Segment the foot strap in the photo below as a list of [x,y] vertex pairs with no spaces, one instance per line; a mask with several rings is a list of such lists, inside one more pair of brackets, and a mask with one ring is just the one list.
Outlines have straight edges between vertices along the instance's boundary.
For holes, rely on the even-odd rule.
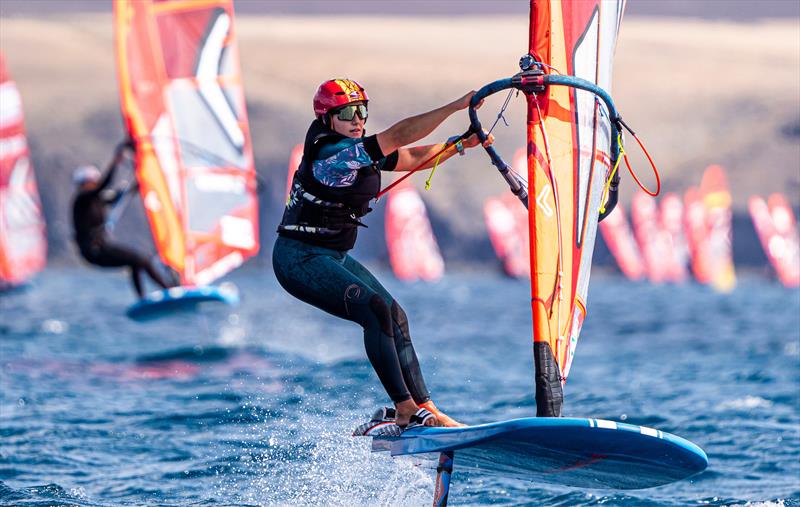
[[431,412],[424,408],[419,408],[415,413],[415,414],[410,417],[409,424],[402,429],[406,430],[421,426],[425,426],[428,421],[435,419],[435,415]]
[[353,436],[398,436],[401,432],[400,428],[395,424],[396,416],[396,410],[391,407],[382,407],[373,414],[369,422],[364,423],[358,426],[353,432]]

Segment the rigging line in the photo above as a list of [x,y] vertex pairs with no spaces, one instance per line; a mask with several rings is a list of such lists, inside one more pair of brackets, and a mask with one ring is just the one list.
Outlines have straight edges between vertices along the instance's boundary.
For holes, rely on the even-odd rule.
[[[608,178],[605,183],[601,199],[601,206],[599,211],[602,215],[606,210],[606,204],[608,195],[612,181],[614,177],[618,170],[622,157],[617,157],[611,172],[609,174]],[[622,142],[621,135],[622,134],[618,133],[618,143],[620,148],[620,152],[623,156],[627,156],[625,151]]]
[[[511,99],[514,92],[514,88],[511,88],[504,102],[502,107],[495,120],[492,126],[488,132],[490,134],[501,119],[502,119],[506,127],[510,126],[504,117],[504,113],[509,104]],[[516,93],[519,93],[518,89]]]
[[408,171],[402,176],[377,193],[375,197],[375,201],[379,200],[384,195],[389,191],[414,173],[424,168],[424,166],[435,159],[439,158],[448,150],[454,147],[458,141],[462,141],[472,135],[472,129],[470,128],[464,133],[445,142],[442,148],[413,169]]
[[644,153],[650,164],[656,179],[656,191],[651,191],[645,187],[633,170],[630,164],[626,153],[623,153],[626,166],[637,184],[643,191],[652,197],[656,197],[660,194],[661,186],[660,174],[655,164],[645,146],[636,134],[621,118],[617,118],[617,122],[631,134],[637,142]]

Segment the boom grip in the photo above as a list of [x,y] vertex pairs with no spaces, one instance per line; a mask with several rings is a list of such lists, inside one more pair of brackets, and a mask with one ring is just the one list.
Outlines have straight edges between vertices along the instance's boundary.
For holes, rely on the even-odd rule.
[[[477,114],[476,107],[482,100],[491,95],[498,92],[515,86],[514,77],[498,80],[487,85],[478,90],[472,98],[469,105],[468,112],[470,119],[470,130],[474,131],[482,144],[487,140],[487,135],[483,129]],[[491,160],[493,165],[496,167],[508,184],[511,190],[520,200],[527,209],[528,206],[528,195],[527,190],[523,184],[510,169],[510,166],[506,163],[493,146],[484,147]]]

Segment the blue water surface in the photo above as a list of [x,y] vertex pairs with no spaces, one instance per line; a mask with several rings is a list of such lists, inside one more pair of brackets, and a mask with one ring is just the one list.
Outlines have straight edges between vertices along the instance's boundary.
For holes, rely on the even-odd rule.
[[[367,440],[350,437],[351,430],[387,400],[365,357],[360,329],[292,299],[277,285],[270,271],[249,267],[232,275],[244,298],[239,308],[207,307],[201,312],[140,324],[124,317],[133,295],[123,274],[85,269],[49,269],[26,290],[0,296],[0,505],[430,505],[435,472],[430,461],[371,454]],[[694,441],[709,453],[710,469],[692,479],[653,489],[627,492],[569,489],[474,472],[454,472],[450,505],[800,505],[800,293],[764,279],[743,279],[734,293],[724,296],[699,285],[656,286],[596,275],[590,290],[589,311],[566,390],[565,415],[603,418],[659,428]],[[478,423],[534,415],[529,293],[528,283],[486,274],[451,274],[437,284],[402,284],[383,272],[382,279],[409,313],[412,333],[430,389],[438,405],[463,422]]]

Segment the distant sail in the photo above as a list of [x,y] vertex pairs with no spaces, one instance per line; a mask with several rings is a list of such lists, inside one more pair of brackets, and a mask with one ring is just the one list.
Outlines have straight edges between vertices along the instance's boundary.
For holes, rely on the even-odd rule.
[[632,220],[635,236],[644,260],[645,269],[648,279],[654,283],[662,283],[669,280],[672,266],[672,258],[671,243],[669,235],[661,226],[659,212],[656,201],[644,193],[637,193],[633,196],[632,205]]
[[685,195],[687,237],[692,258],[692,268],[696,279],[701,283],[709,284],[720,292],[729,292],[736,286],[736,279],[732,250],[732,227],[731,196],[728,190],[724,168],[713,165],[708,167],[703,176],[700,189],[690,188]]
[[660,212],[660,222],[663,229],[668,235],[670,257],[668,262],[667,279],[673,282],[684,282],[688,277],[689,252],[684,230],[684,207],[681,198],[673,193],[667,193],[661,201]]
[[787,287],[800,287],[800,237],[793,211],[785,197],[781,194],[771,194],[767,203],[761,196],[752,196],[749,201],[749,210],[761,243],[768,258],[775,270],[781,283]]
[[163,261],[180,274],[182,285],[206,285],[234,269],[259,250],[258,208],[256,193],[256,179],[236,42],[232,0],[207,0],[192,2],[181,0],[114,0],[114,21],[119,83],[122,111],[130,136],[137,143],[136,172],[141,194],[157,249]]
[[300,165],[303,153],[303,144],[298,144],[293,149],[290,154],[286,183],[285,199],[288,200],[294,176]]
[[[531,292],[533,319],[534,357],[537,375],[547,375],[556,367],[558,380],[566,382],[586,313],[589,278],[603,188],[611,169],[611,126],[607,109],[593,93],[570,87],[550,86],[544,93],[528,98],[528,180],[531,264]],[[529,50],[536,60],[544,63],[548,72],[576,76],[596,84],[611,93],[613,59],[625,1],[588,0],[579,2],[532,0],[531,5]],[[537,415],[556,415],[560,412],[561,388],[553,384],[551,375],[546,382],[537,380]]]
[[445,265],[431,227],[424,203],[416,189],[405,181],[388,192],[385,220],[385,231],[390,263],[397,278],[404,281],[422,280],[427,281],[435,281],[443,277]]
[[7,72],[4,55],[0,53],[0,272],[0,289],[22,284],[45,267],[47,248],[45,226],[40,199],[31,163],[25,130],[21,96],[15,83]]
[[615,209],[598,225],[604,240],[622,273],[631,280],[641,280],[645,275],[644,262],[631,227],[625,215],[625,211],[622,203],[617,203]]
[[530,256],[527,217],[527,212],[517,197],[507,192],[500,196],[488,198],[484,204],[484,217],[490,240],[495,251],[502,264],[505,275],[516,278],[530,278]]
[[707,168],[703,176],[700,187],[705,208],[707,224],[709,257],[711,261],[711,275],[710,284],[716,289],[722,292],[728,292],[734,289],[736,281],[732,247],[732,212],[731,208],[732,200],[728,187],[724,169],[716,164]]
[[[528,212],[519,200],[512,194],[504,192],[501,196],[488,198],[484,204],[484,218],[491,243],[498,257],[502,263],[504,272],[509,276],[517,278],[530,278],[530,253],[528,223]],[[519,148],[515,154],[512,167],[520,174],[526,174],[527,160],[525,148]]]
[[699,283],[706,284],[711,281],[711,263],[708,253],[707,241],[706,210],[699,189],[695,187],[689,187],[684,196],[685,217],[684,215],[686,237],[690,254],[692,272],[695,278]]

